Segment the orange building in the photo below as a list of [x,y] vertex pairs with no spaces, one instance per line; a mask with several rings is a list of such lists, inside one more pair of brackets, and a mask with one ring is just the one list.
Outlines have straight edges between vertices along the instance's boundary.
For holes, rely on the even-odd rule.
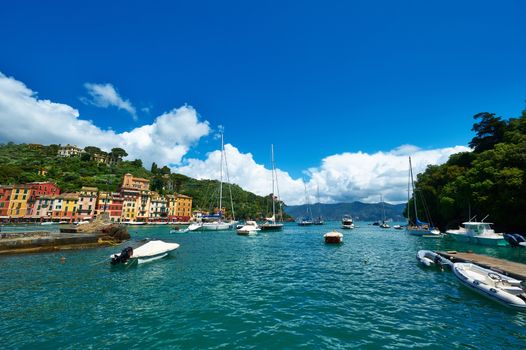
[[143,178],[139,178],[133,177],[133,175],[129,173],[125,174],[123,179],[123,183],[121,187],[123,189],[130,189],[142,191],[146,191],[149,190],[149,180]]

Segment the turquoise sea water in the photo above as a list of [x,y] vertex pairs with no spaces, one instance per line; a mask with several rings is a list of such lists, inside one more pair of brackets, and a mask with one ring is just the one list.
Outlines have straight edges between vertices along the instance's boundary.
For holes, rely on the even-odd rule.
[[[452,273],[419,267],[414,256],[419,249],[471,250],[526,263],[526,251],[509,248],[485,248],[455,243],[444,239],[414,237],[393,229],[385,230],[361,222],[354,231],[343,231],[345,244],[337,246],[324,244],[322,235],[340,224],[334,221],[323,226],[301,227],[288,223],[283,232],[263,233],[255,237],[238,236],[233,232],[199,232],[170,234],[168,226],[130,227],[133,239],[154,238],[180,243],[181,247],[169,258],[127,269],[111,269],[107,262],[111,253],[120,251],[124,246],[88,250],[0,257],[0,343],[3,349],[73,349],[222,348],[261,349],[304,348],[308,349],[339,348],[439,348],[518,349],[526,347],[526,313],[512,310],[484,298],[461,286]],[[66,257],[65,264],[59,263],[62,256]]]

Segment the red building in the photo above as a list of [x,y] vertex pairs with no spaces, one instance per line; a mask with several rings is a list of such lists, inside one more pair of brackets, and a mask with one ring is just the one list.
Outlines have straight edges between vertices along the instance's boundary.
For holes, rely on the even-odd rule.
[[31,195],[36,197],[44,195],[49,196],[55,195],[59,195],[60,193],[60,188],[53,183],[49,182],[35,182],[27,184],[32,188]]
[[9,218],[8,214],[9,204],[11,196],[13,190],[13,186],[0,186],[0,221],[4,220]]

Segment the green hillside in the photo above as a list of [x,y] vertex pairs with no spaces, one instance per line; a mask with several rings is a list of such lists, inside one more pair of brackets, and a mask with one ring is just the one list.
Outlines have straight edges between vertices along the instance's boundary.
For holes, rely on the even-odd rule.
[[[103,191],[116,191],[121,184],[124,174],[130,173],[137,177],[142,177],[150,180],[150,188],[163,194],[177,192],[193,197],[193,209],[209,210],[218,206],[218,196],[219,182],[210,180],[198,180],[179,174],[172,173],[167,166],[159,167],[154,163],[150,171],[144,168],[141,160],[122,161],[110,166],[92,161],[88,153],[81,156],[69,157],[59,157],[57,153],[60,146],[56,145],[47,146],[9,143],[0,145],[0,184],[20,184],[37,181],[53,181],[65,192],[79,191],[82,186],[89,186],[96,187]],[[270,198],[258,196],[252,193],[245,191],[237,185],[232,185],[231,188],[236,218],[246,219],[251,218],[257,219],[268,215],[270,208]],[[224,184],[223,199],[224,206],[230,213],[230,185]],[[97,147],[85,147],[88,152],[101,152]],[[126,152],[121,149],[113,149],[116,153]]]
[[[419,175],[416,184],[418,196],[423,195],[435,224],[443,229],[457,226],[471,216],[481,220],[488,215],[486,222],[494,222],[496,230],[526,232],[526,222],[522,216],[526,207],[526,110],[521,117],[506,120],[491,113],[482,113],[475,115],[476,122],[472,129],[476,134],[469,145],[474,151],[452,155],[445,164],[438,166],[429,166],[425,172]],[[423,211],[418,216],[425,218]]]

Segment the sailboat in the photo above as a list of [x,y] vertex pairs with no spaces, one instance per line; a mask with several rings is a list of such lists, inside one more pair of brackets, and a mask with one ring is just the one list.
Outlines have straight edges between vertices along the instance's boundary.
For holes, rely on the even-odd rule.
[[440,231],[433,227],[428,210],[425,206],[425,201],[422,195],[422,203],[424,206],[428,222],[423,222],[419,220],[418,215],[417,196],[415,188],[412,168],[411,157],[409,157],[409,180],[410,184],[408,184],[408,205],[409,205],[410,193],[410,189],[412,189],[413,195],[414,214],[415,216],[414,221],[411,220],[409,207],[407,209],[408,218],[408,222],[406,230],[409,234],[419,236],[429,235],[440,236]]
[[296,223],[301,226],[309,226],[313,224],[311,206],[310,207],[310,202],[308,197],[306,188],[306,184],[304,183],[305,190],[306,204],[306,212],[304,216]]
[[[233,228],[237,222],[235,221],[223,221],[223,209],[222,205],[223,189],[223,163],[226,162],[226,157],[224,149],[224,136],[221,131],[221,151],[220,174],[219,201],[219,208],[217,214],[208,215],[203,217],[203,221],[198,229],[204,231],[210,231],[229,230]],[[230,196],[232,207],[232,214],[233,212],[232,195],[230,191]],[[228,179],[228,168],[227,170],[227,181]]]
[[382,208],[383,216],[382,223],[378,226],[381,228],[387,229],[391,227],[386,223],[385,210],[385,208],[382,196],[381,197]]
[[[283,226],[283,223],[277,222],[276,219],[276,198],[279,202],[279,191],[277,178],[277,174],[275,169],[274,150],[273,143],[271,146],[272,171],[272,191],[271,195],[272,199],[272,215],[270,218],[266,218],[266,222],[260,225],[260,229],[266,231],[275,231],[282,230]],[[278,196],[277,198],[274,193],[276,188]],[[281,202],[280,205],[280,209],[281,207]],[[281,215],[281,209],[280,213]]]
[[314,219],[313,224],[316,225],[324,225],[324,221],[322,216],[321,213],[321,206],[319,192],[319,185],[317,188],[317,199],[318,213],[318,217]]

